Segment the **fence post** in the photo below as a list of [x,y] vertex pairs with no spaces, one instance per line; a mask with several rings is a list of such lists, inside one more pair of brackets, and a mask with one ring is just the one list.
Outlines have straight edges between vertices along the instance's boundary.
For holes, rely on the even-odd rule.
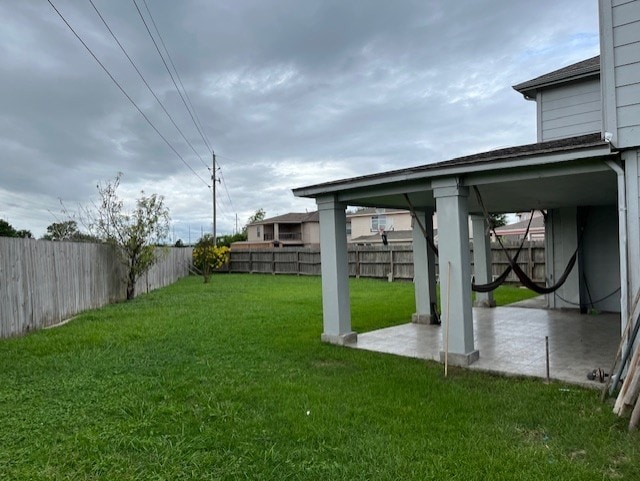
[[394,278],[394,252],[391,246],[389,247],[390,261],[390,271],[388,276],[388,280],[389,282],[393,282]]
[[276,253],[275,248],[274,248],[271,253],[272,255],[272,274],[275,275],[277,270],[276,267]]

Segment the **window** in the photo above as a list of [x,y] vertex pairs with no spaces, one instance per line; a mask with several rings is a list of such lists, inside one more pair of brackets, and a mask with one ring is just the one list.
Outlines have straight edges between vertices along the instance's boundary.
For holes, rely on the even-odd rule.
[[351,226],[351,221],[348,221],[346,224],[346,230],[347,236],[350,236],[351,234],[351,230],[352,224]]
[[386,215],[374,215],[371,219],[371,231],[374,232],[378,232],[378,231],[386,229]]
[[257,235],[258,239],[261,239],[261,230],[260,226],[257,226]]

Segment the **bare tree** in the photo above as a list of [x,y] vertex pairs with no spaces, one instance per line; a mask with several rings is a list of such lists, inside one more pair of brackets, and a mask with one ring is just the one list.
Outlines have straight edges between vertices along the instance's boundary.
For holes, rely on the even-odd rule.
[[139,277],[158,261],[159,252],[157,246],[167,236],[169,229],[169,211],[164,205],[164,197],[156,194],[147,196],[141,191],[141,197],[137,199],[135,209],[130,212],[125,210],[123,202],[118,196],[117,190],[123,173],[118,173],[114,180],[98,184],[99,202],[82,209],[83,222],[92,234],[104,241],[115,246],[127,271],[126,281],[127,285],[127,299],[132,299],[135,294],[135,284]]

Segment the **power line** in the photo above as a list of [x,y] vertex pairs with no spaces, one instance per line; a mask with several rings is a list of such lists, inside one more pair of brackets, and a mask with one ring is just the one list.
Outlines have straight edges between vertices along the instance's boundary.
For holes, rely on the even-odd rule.
[[224,188],[227,195],[227,197],[229,200],[230,205],[233,211],[235,212],[235,208],[231,199],[231,197],[228,190],[226,182],[223,175],[222,170],[220,170],[220,174],[221,182]]
[[[224,176],[222,172],[222,166],[219,161],[217,162],[220,167],[220,174],[221,182],[224,188],[230,203],[232,210],[232,211],[236,212],[235,208],[231,199]],[[221,157],[230,160],[233,160],[225,156],[216,155],[217,159]]]
[[50,5],[75,36],[81,43],[103,70],[119,89],[138,111],[152,128],[178,157],[204,184],[208,186],[208,184],[186,161],[160,131],[156,127],[136,103],[127,93],[120,84],[79,35],[73,28],[59,10],[54,5],[51,0],[47,0]]
[[184,105],[201,137],[208,147],[208,144],[193,115],[188,106],[184,96],[178,87],[177,83],[162,54],[155,39],[152,34],[146,21],[136,1],[137,0],[132,0],[145,27],[166,69],[169,74],[172,81]]
[[210,142],[202,123],[194,106],[182,81],[178,71],[166,46],[151,12],[148,5],[147,0],[143,0],[146,9],[156,32],[170,63],[174,70],[179,83],[194,114],[198,124],[201,128],[204,139],[203,139],[210,152],[213,152]]
[[161,107],[164,112],[185,141],[207,169],[208,166],[189,140],[187,138],[183,132],[176,123],[172,116],[167,110],[164,105],[151,87],[137,66],[119,40],[106,21],[103,16],[95,5],[93,0],[88,0],[105,26],[119,47],[131,64],[147,88]]

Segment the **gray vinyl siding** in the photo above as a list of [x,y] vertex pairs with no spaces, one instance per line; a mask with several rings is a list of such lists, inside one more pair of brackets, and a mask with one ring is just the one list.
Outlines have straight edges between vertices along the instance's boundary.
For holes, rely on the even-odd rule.
[[540,94],[540,113],[541,117],[539,141],[547,141],[591,133],[600,132],[602,127],[600,85],[598,79],[593,79],[567,85],[543,90]]
[[[583,263],[580,278],[583,284],[582,303],[600,311],[615,312],[620,312],[620,267],[618,235],[618,214],[617,205],[609,206],[592,206],[588,208],[586,224],[582,240],[582,249]],[[593,302],[593,307],[589,304]]]
[[640,145],[640,1],[619,1],[613,1],[612,14],[614,65],[614,72],[616,95],[616,112],[618,132],[618,147],[625,148]]

